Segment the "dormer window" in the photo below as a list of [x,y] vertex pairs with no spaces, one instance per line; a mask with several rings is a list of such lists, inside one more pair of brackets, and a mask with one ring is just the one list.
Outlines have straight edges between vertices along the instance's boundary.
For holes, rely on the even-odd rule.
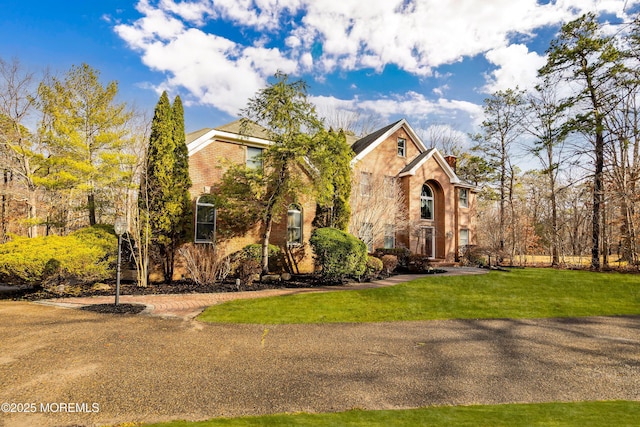
[[398,138],[397,143],[397,155],[400,157],[406,157],[406,139],[404,138]]

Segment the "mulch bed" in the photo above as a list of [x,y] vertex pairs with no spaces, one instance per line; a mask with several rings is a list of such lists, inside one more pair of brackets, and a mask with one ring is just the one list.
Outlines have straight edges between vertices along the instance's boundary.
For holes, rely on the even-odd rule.
[[[238,286],[234,280],[230,280],[212,285],[199,285],[191,280],[180,280],[169,283],[152,283],[145,288],[137,286],[135,282],[122,282],[120,288],[120,295],[144,295],[167,294],[204,293],[213,293],[247,291],[254,291],[266,289],[299,288],[305,288],[331,286],[340,286],[348,282],[328,282],[320,276],[311,274],[295,275],[288,281],[255,282],[249,286]],[[38,287],[12,290],[0,292],[0,300],[7,299],[33,301],[56,298],[103,296],[115,296],[115,280],[102,282],[100,287],[93,284],[68,285],[62,289],[54,287],[46,288]],[[104,310],[99,312],[113,312],[118,310],[114,304],[108,304],[103,308],[96,308],[95,311]],[[435,269],[428,272],[435,274],[444,272],[444,270]],[[128,310],[136,310],[129,307]]]
[[81,310],[105,314],[116,314],[120,315],[125,314],[138,314],[143,311],[146,307],[140,304],[95,304],[82,307],[81,306]]
[[[328,282],[316,275],[298,275],[287,281],[255,282],[250,286],[239,286],[233,281],[227,281],[210,285],[199,285],[190,280],[180,280],[169,283],[152,283],[145,288],[137,286],[135,282],[125,282],[120,284],[120,295],[144,295],[167,294],[204,293],[213,293],[247,291],[253,291],[266,289],[299,288],[329,286],[339,286],[344,283]],[[0,292],[0,299],[7,299],[33,301],[45,299],[72,297],[115,296],[115,280],[102,282],[105,286],[97,287],[93,284],[68,285],[62,289],[37,287]]]

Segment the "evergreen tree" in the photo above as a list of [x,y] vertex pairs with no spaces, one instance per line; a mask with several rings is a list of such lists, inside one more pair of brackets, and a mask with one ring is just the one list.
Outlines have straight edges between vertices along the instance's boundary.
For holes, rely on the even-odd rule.
[[309,157],[321,139],[316,137],[322,130],[322,123],[318,118],[314,107],[308,99],[306,82],[301,81],[289,82],[287,74],[277,73],[275,83],[259,91],[256,97],[249,100],[248,106],[243,110],[243,128],[249,128],[256,123],[266,129],[273,144],[263,151],[263,168],[259,170],[247,168],[242,165],[232,165],[227,171],[218,190],[218,198],[216,205],[220,207],[221,221],[230,226],[245,224],[245,228],[262,222],[262,274],[268,274],[268,249],[272,226],[275,218],[284,211],[291,200],[297,200],[301,193],[309,191],[308,180],[313,174],[309,167]]
[[595,14],[590,13],[564,25],[558,37],[552,41],[548,53],[547,63],[539,72],[540,76],[546,79],[545,84],[549,82],[551,78],[565,80],[578,86],[577,92],[563,101],[564,109],[575,113],[572,130],[591,136],[593,143],[592,153],[594,158],[592,223],[592,252],[591,267],[599,270],[601,266],[600,259],[601,227],[602,211],[605,198],[604,176],[605,120],[609,99],[613,96],[611,90],[618,90],[614,82],[618,74],[624,70],[621,52],[615,47],[614,38],[605,34],[600,27]]
[[111,82],[104,86],[99,82],[99,72],[83,63],[80,67],[73,66],[62,81],[54,77],[49,83],[41,83],[38,90],[39,106],[43,113],[43,118],[40,131],[49,153],[50,177],[48,187],[77,189],[83,191],[87,197],[87,209],[89,217],[89,224],[93,225],[97,222],[96,211],[99,202],[97,198],[105,188],[123,180],[122,173],[111,173],[118,168],[112,167],[120,162],[124,144],[128,142],[126,124],[132,115],[127,109],[126,104],[115,101],[118,89],[116,81]]
[[190,200],[188,190],[191,184],[188,174],[188,157],[185,143],[183,109],[180,99],[177,97],[172,108],[167,93],[163,92],[156,106],[151,126],[151,133],[149,142],[146,172],[141,184],[146,188],[141,188],[141,192],[146,191],[148,195],[148,206],[139,206],[143,210],[147,209],[153,243],[159,252],[162,263],[164,279],[167,283],[172,280],[174,265],[174,256],[177,246],[187,235],[186,224],[190,217]]
[[174,183],[176,191],[177,202],[181,204],[182,212],[176,224],[176,239],[180,240],[192,234],[193,228],[191,198],[189,191],[191,184],[191,180],[189,172],[189,161],[184,122],[184,111],[182,102],[180,96],[175,97],[172,109],[174,126],[173,134],[175,146],[175,156]]
[[338,133],[331,129],[327,131],[322,131],[315,137],[318,141],[310,157],[312,163],[317,172],[315,182],[317,206],[313,226],[319,228],[333,227],[344,231],[348,230],[351,213],[349,201],[351,193],[351,167],[350,163],[353,158],[353,151],[346,141],[346,137],[342,129]]

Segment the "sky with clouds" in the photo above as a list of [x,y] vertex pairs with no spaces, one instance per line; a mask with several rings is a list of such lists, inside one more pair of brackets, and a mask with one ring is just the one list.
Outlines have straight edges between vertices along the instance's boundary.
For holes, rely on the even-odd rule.
[[0,5],[0,55],[5,60],[15,57],[32,69],[47,67],[63,74],[71,65],[85,62],[99,70],[104,80],[118,80],[122,99],[151,110],[161,90],[183,98],[187,131],[218,126],[235,119],[249,98],[268,83],[277,70],[306,81],[319,111],[330,116],[340,110],[378,118],[383,126],[404,116],[416,129],[435,124],[448,125],[462,132],[473,132],[482,120],[482,102],[492,92],[517,86],[524,90],[535,85],[536,72],[545,62],[545,51],[562,24],[588,12],[596,12],[604,21],[625,22],[640,10],[640,0],[321,0],[138,0],[66,1],[60,6],[57,2],[4,0]]

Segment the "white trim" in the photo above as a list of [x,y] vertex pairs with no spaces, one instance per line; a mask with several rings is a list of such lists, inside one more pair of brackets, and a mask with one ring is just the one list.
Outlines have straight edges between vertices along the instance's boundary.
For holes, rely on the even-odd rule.
[[216,140],[224,142],[238,143],[244,145],[254,145],[258,147],[265,147],[273,145],[273,141],[260,138],[223,131],[212,129],[187,145],[188,151],[188,155],[191,156],[203,149]]
[[440,152],[436,148],[432,148],[429,153],[410,170],[399,175],[399,177],[412,176],[416,174],[417,169],[423,165],[426,161],[433,157],[449,178],[451,183],[457,185],[462,184],[460,180]]
[[[411,138],[418,147],[418,149],[421,153],[427,150],[426,146],[404,118],[399,122],[370,144],[362,151],[352,159],[351,164],[352,166],[367,155],[399,129],[404,126],[410,138]],[[405,157],[407,149],[405,142],[405,144]]]

